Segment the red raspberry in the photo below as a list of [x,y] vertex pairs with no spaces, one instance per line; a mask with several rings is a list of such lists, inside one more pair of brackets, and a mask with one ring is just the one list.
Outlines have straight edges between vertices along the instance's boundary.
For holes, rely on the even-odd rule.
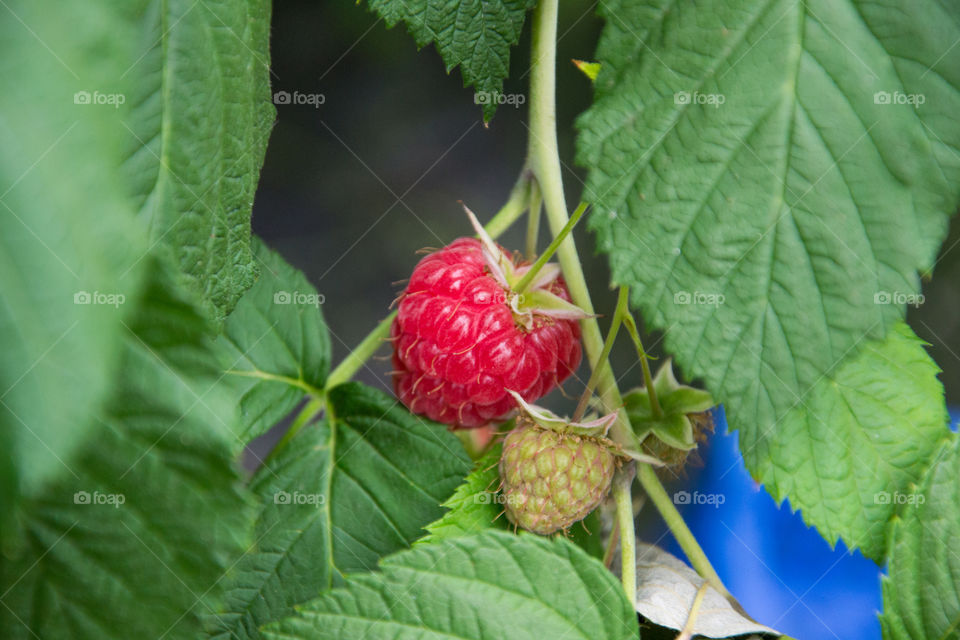
[[[410,411],[457,428],[474,428],[505,417],[518,406],[507,390],[517,391],[528,402],[536,401],[570,376],[581,361],[580,330],[577,320],[544,310],[511,306],[512,290],[489,268],[491,258],[477,239],[461,238],[442,249],[427,256],[418,263],[403,294],[391,332],[394,348],[394,384],[397,395]],[[553,275],[537,286],[547,297],[560,299],[569,306],[570,296],[560,276]],[[501,267],[510,274],[522,273],[525,267],[501,250]]]

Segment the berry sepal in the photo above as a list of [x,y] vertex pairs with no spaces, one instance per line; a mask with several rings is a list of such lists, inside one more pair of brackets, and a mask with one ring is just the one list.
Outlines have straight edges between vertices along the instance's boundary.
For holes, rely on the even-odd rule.
[[605,438],[610,428],[616,420],[617,416],[616,412],[588,421],[572,422],[562,418],[546,408],[526,402],[521,395],[514,391],[508,390],[517,402],[522,413],[542,428],[550,429],[559,433],[567,433],[596,438]]
[[509,303],[516,321],[524,327],[529,328],[534,325],[534,315],[561,320],[577,320],[595,317],[569,301],[555,294],[551,289],[554,283],[561,275],[561,268],[555,263],[545,263],[522,291],[518,286],[533,266],[526,264],[517,265],[512,257],[490,237],[471,210],[462,205],[481,243],[483,259],[491,275],[503,289],[509,293]]

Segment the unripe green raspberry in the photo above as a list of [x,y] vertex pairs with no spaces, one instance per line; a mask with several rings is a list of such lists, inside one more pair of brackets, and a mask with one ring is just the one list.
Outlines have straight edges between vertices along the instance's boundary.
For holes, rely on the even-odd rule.
[[603,439],[545,428],[523,417],[518,420],[518,426],[508,434],[504,442],[500,465],[505,511],[509,520],[522,528],[544,536],[566,528],[585,517],[597,507],[609,491],[615,467],[615,458],[609,447],[609,442]]

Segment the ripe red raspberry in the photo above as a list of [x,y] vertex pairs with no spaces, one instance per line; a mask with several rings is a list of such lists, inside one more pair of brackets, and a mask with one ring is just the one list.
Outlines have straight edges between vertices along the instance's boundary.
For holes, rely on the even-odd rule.
[[510,389],[532,403],[569,377],[581,361],[580,329],[565,285],[555,268],[544,268],[521,299],[511,292],[510,283],[528,269],[491,242],[462,237],[448,246],[421,259],[400,299],[398,314],[392,326],[395,393],[410,411],[457,428],[473,428],[504,417],[517,407],[514,399],[507,393]]

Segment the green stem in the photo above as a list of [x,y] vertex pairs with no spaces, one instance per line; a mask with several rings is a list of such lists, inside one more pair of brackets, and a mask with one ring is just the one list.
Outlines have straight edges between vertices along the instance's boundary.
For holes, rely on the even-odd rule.
[[541,269],[553,256],[561,244],[571,232],[574,227],[584,214],[588,206],[586,203],[581,203],[572,216],[554,238],[548,246],[514,288],[517,293],[524,293]]
[[[607,361],[620,328],[622,317],[620,310],[622,305],[625,305],[626,295],[625,288],[621,288],[616,309],[614,313],[610,327],[600,355],[600,362]],[[576,422],[580,420],[585,412],[589,401],[599,379],[598,373],[600,370],[600,366],[593,366],[592,370],[585,389],[581,396],[571,421]]]
[[[544,199],[546,215],[552,232],[556,237],[569,221],[563,188],[556,132],[555,101],[556,41],[558,0],[541,0],[533,12],[532,27],[532,54],[530,92],[530,117],[527,166],[533,171]],[[630,449],[639,449],[625,413],[622,409],[622,400],[609,361],[599,359],[603,349],[604,340],[595,317],[581,321],[584,345],[589,361],[597,364],[599,369],[597,387],[601,399],[609,411],[618,411],[618,419],[611,429],[610,437]],[[573,237],[569,235],[559,246],[557,254],[572,301],[587,313],[593,315],[594,310]]]
[[294,419],[289,429],[269,453],[263,463],[265,463],[270,460],[289,443],[305,425],[309,423],[320,411],[324,409],[326,402],[324,397],[312,397]]
[[542,205],[542,200],[538,186],[535,181],[531,180],[528,205],[528,220],[526,238],[526,257],[531,260],[537,255],[537,246],[539,234]]
[[[625,307],[623,320],[627,327],[629,333],[638,353],[641,364],[645,385],[651,405],[651,411],[654,418],[662,418],[664,414],[658,399],[650,369],[648,362],[649,358],[642,343],[639,333],[634,320],[627,307]],[[621,287],[621,291],[626,291],[627,287]]]
[[507,201],[488,223],[483,227],[493,239],[503,234],[526,210],[529,203],[532,184],[532,173],[525,167],[510,193]]
[[652,468],[648,465],[639,465],[638,480],[649,498],[655,505],[693,567],[711,586],[738,608],[736,601],[726,588],[699,545]]
[[376,326],[361,342],[357,347],[350,352],[347,356],[330,374],[325,385],[325,389],[331,389],[350,380],[366,362],[381,346],[384,340],[389,336],[390,327],[398,311],[393,311]]
[[614,479],[612,491],[616,508],[616,517],[619,533],[621,549],[621,576],[623,588],[628,601],[634,606],[636,599],[636,541],[631,487],[634,475],[634,464],[618,471]]
[[[555,109],[556,47],[558,0],[541,0],[532,14],[532,52],[530,94],[530,118],[527,166],[534,174],[543,196],[548,223],[554,236],[560,234],[568,220],[557,142]],[[618,419],[611,429],[610,438],[626,447],[639,451],[639,444],[623,408],[622,398],[608,358],[601,358],[605,344],[596,316],[581,321],[584,346],[590,362],[595,364],[598,378],[597,387],[600,397],[608,411],[618,411]],[[641,484],[651,497],[659,490],[654,503],[698,572],[742,611],[724,586],[648,464],[638,464]],[[569,236],[558,246],[557,255],[573,302],[587,313],[593,315],[594,311],[573,236]],[[633,544],[635,539],[632,511],[629,518],[620,518],[620,535],[630,542],[620,541],[624,545]],[[617,489],[618,513],[629,501],[629,487]],[[635,592],[635,584],[624,584],[627,594]]]

